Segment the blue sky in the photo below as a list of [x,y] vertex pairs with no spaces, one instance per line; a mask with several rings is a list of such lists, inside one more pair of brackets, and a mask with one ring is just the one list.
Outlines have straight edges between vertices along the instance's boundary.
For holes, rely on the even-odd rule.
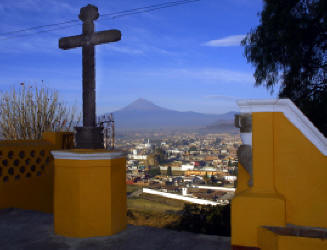
[[[239,46],[240,39],[260,22],[257,13],[262,10],[262,0],[201,0],[196,2],[146,13],[133,15],[112,19],[100,16],[96,23],[96,30],[119,29],[122,33],[122,41],[96,46],[97,102],[97,114],[113,111],[125,106],[136,99],[142,97],[164,107],[181,111],[194,111],[206,113],[222,113],[238,109],[235,100],[254,98],[274,98],[264,87],[254,87],[253,68],[243,55],[243,48]],[[6,91],[13,85],[18,86],[21,81],[30,84],[40,84],[42,80],[48,87],[57,89],[62,100],[71,105],[75,104],[81,108],[82,97],[81,48],[63,51],[58,48],[58,38],[65,36],[77,35],[81,33],[81,22],[76,25],[50,32],[12,38],[5,40],[0,38],[0,91]],[[50,24],[77,18],[80,8],[89,3],[96,5],[99,9],[100,15],[108,13],[162,3],[169,0],[115,0],[107,1],[21,0],[0,0],[0,33],[22,29],[38,25]]]

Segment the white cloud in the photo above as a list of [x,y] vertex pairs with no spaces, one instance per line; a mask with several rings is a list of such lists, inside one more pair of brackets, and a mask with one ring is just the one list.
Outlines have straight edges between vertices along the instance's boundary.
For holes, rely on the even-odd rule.
[[239,46],[241,41],[245,36],[246,35],[231,35],[233,36],[229,36],[221,38],[216,40],[212,40],[208,41],[203,44],[204,46],[217,47],[226,47],[235,46]]

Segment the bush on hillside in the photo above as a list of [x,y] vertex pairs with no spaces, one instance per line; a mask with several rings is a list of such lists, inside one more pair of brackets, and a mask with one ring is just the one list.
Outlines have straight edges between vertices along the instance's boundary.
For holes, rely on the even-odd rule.
[[206,206],[193,204],[185,204],[181,217],[176,224],[168,226],[168,228],[183,231],[188,231],[196,233],[200,233],[214,235],[226,236],[230,236],[230,205],[219,206],[215,206],[207,205]]

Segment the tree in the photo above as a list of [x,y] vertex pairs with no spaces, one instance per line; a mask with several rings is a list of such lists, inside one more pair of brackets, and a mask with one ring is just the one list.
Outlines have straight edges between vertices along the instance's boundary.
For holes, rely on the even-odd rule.
[[321,0],[264,0],[264,5],[259,26],[249,32],[242,42],[247,60],[254,65],[255,69],[254,77],[256,81],[255,85],[262,85],[273,91],[275,87],[279,85],[279,98],[290,98],[319,129],[323,133],[327,136],[327,42],[327,1]]
[[167,157],[166,156],[166,151],[164,149],[160,148],[156,148],[155,151],[155,159],[157,164],[163,164],[165,161]]
[[213,184],[216,182],[215,176],[212,174],[210,180],[212,185]]
[[182,212],[181,218],[179,220],[176,224],[169,227],[170,228],[180,230],[213,235],[230,236],[230,230],[231,232],[230,223],[230,205],[216,206],[206,205],[188,204],[186,203]]
[[161,175],[160,167],[151,167],[149,171],[149,177],[152,178],[158,175]]
[[208,185],[209,179],[207,172],[205,172],[205,177],[204,175],[203,179],[206,185],[207,183]]
[[167,176],[172,176],[173,174],[172,175],[172,170],[171,166],[168,166],[167,171]]
[[76,117],[75,108],[70,108],[59,101],[57,91],[48,89],[44,85],[41,88],[29,86],[25,87],[23,82],[18,90],[14,87],[9,91],[0,93],[0,127],[2,135],[5,139],[41,139],[43,131],[70,131],[80,120],[82,116]]

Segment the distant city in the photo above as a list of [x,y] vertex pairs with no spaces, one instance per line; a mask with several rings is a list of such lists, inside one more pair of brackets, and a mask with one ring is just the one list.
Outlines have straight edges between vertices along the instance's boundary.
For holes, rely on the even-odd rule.
[[139,187],[136,192],[129,194],[134,197],[145,193],[151,195],[180,200],[193,203],[214,205],[223,204],[228,204],[233,197],[237,181],[237,150],[241,143],[239,132],[234,126],[233,120],[236,112],[230,112],[218,115],[192,112],[180,112],[160,107],[149,101],[141,98],[113,113],[115,126],[115,148],[127,152],[126,177],[127,184]]
[[143,188],[143,192],[170,198],[188,201],[192,203],[207,204],[228,204],[233,197],[237,180],[237,150],[241,142],[239,134],[219,133],[220,134],[211,133],[205,134],[182,132],[175,133],[153,132],[144,133],[136,132],[128,135],[118,137],[116,141],[116,147],[123,150],[128,153],[127,163],[126,167],[127,173],[127,184],[136,185]]

